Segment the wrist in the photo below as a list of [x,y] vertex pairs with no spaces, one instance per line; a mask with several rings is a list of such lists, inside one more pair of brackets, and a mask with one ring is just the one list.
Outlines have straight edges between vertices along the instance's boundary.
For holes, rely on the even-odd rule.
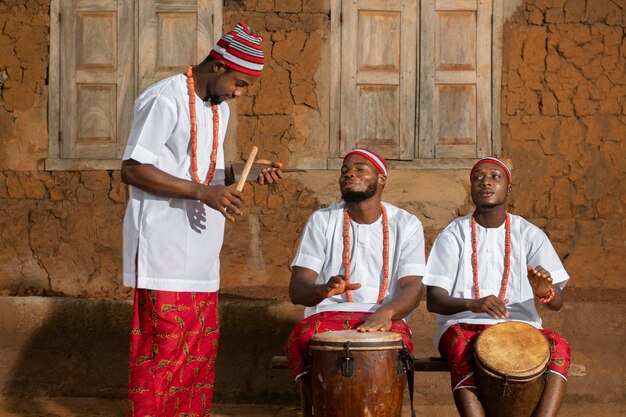
[[553,286],[550,286],[548,293],[544,296],[540,296],[536,293],[534,294],[536,298],[539,302],[545,303],[549,303],[550,302],[554,299],[555,293]]

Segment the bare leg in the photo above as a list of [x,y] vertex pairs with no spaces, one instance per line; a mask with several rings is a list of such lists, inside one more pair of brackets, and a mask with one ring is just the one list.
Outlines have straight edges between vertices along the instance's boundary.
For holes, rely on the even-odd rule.
[[313,417],[312,402],[312,387],[310,379],[310,374],[306,374],[301,376],[299,380],[300,382],[300,388],[301,406],[302,412],[303,417]]
[[485,415],[483,407],[478,396],[477,389],[475,388],[462,388],[454,391],[453,395],[457,409],[461,417],[484,417]]
[[557,374],[550,372],[547,378],[543,393],[538,404],[531,417],[556,417],[560,408],[564,398],[567,381]]

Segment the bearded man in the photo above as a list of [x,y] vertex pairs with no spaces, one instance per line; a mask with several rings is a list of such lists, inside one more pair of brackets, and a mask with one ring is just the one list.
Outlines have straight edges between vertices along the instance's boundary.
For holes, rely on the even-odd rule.
[[315,334],[335,330],[356,329],[362,332],[392,331],[400,334],[408,351],[412,353],[411,331],[407,323],[410,314],[419,304],[422,291],[421,277],[425,268],[424,229],[417,217],[404,210],[382,201],[382,194],[387,181],[387,167],[384,158],[372,149],[358,148],[344,155],[339,184],[343,200],[313,213],[306,225],[292,267],[289,293],[292,303],[306,306],[304,319],[295,327],[286,344],[289,371],[302,385],[305,416],[309,413],[310,379],[309,341]]

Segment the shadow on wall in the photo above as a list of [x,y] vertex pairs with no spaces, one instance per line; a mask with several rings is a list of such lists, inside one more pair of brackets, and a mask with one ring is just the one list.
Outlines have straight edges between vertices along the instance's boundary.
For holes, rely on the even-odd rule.
[[[18,416],[38,416],[83,415],[104,416],[94,403],[93,410],[85,410],[85,402],[65,401],[63,397],[93,397],[117,399],[115,415],[123,415],[126,395],[129,330],[132,307],[131,302],[84,300],[61,298],[27,297],[0,297],[0,332],[3,336],[0,342],[0,377],[4,375],[1,394],[6,398],[4,408]],[[297,404],[299,400],[296,384],[286,370],[272,370],[270,366],[272,355],[283,355],[283,345],[296,322],[302,318],[303,309],[284,302],[220,295],[220,319],[221,331],[216,373],[215,403]]]
[[[0,372],[8,375],[1,391],[6,398],[6,409],[18,415],[40,415],[45,416],[66,415],[83,415],[87,410],[69,401],[63,401],[63,397],[87,397],[124,398],[126,394],[127,366],[129,347],[128,337],[131,314],[131,304],[123,301],[101,301],[60,298],[26,297],[1,297],[0,302],[0,312],[10,311],[11,315],[3,314],[2,327],[3,341],[0,346],[10,368]],[[36,397],[47,397],[46,401],[37,401]],[[119,415],[123,415],[124,410],[120,409]]]

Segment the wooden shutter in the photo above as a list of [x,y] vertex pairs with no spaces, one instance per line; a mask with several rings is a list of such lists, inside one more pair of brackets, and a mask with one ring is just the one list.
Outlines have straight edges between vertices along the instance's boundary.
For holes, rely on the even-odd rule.
[[341,93],[341,138],[340,155],[355,147],[373,147],[389,159],[412,159],[414,155],[417,51],[417,5],[415,0],[356,0],[342,2]]
[[421,15],[422,28],[420,93],[418,154],[420,158],[473,158],[491,153],[491,92],[492,0],[422,0]]
[[141,0],[138,4],[138,87],[139,93],[153,83],[171,75],[184,72],[188,65],[198,63],[206,57],[221,34],[222,22],[222,9],[220,1],[208,0],[157,0],[147,1]]
[[49,95],[49,155],[45,162],[46,170],[118,169],[132,122],[134,100],[138,93],[150,84],[175,73],[183,72],[187,65],[199,62],[207,55],[222,29],[222,0],[51,0]]
[[99,1],[77,0],[63,0],[58,3],[61,24],[59,56],[60,61],[59,120],[59,157],[66,158],[114,159],[122,155],[129,127],[128,119],[132,113],[133,90],[132,69],[133,37],[133,0],[103,0]]

